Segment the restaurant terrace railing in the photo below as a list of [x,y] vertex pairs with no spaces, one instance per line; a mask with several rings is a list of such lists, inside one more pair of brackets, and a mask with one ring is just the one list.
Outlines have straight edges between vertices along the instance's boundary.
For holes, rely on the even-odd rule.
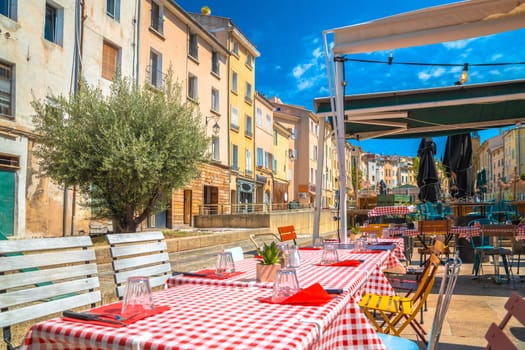
[[307,203],[291,202],[287,203],[258,204],[253,203],[237,204],[207,204],[199,206],[199,215],[218,215],[241,214],[260,214],[269,213],[273,211],[285,211],[311,208],[311,204]]

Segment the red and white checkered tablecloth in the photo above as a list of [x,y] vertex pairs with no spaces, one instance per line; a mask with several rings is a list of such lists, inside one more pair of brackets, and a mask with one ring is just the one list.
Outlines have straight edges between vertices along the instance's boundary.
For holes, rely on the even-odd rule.
[[469,241],[470,241],[471,237],[480,235],[480,226],[474,225],[472,226],[454,226],[450,229],[450,233],[458,235],[459,238],[464,238]]
[[417,229],[396,228],[395,228],[388,230],[390,236],[396,236],[400,235],[405,236],[415,237],[419,235],[419,230]]
[[516,240],[524,240],[525,238],[525,226],[518,226],[516,230]]
[[368,214],[369,217],[381,216],[392,215],[406,215],[410,213],[410,212],[407,206],[379,206],[381,207],[376,207],[369,211]]
[[[356,267],[337,267],[317,266],[322,256],[322,250],[300,250],[301,265],[296,271],[300,286],[307,286],[317,282],[325,288],[343,289],[353,294],[358,291],[392,296],[395,292],[381,270],[402,265],[395,255],[387,251],[375,254],[365,253],[354,253],[350,250],[338,250],[339,260],[347,260],[351,259],[364,260],[362,264]],[[236,271],[241,271],[245,273],[222,280],[178,275],[169,278],[166,286],[171,287],[182,284],[217,285],[223,285],[247,287],[252,286],[267,288],[273,288],[273,282],[256,282],[255,259],[244,259],[235,262]]]
[[278,305],[259,302],[259,298],[269,297],[272,289],[264,288],[242,288],[231,286],[211,286],[191,284],[183,284],[176,287],[153,293],[154,301],[157,305],[168,305],[171,309],[121,328],[114,328],[64,321],[60,317],[39,323],[32,327],[25,339],[23,349],[53,350],[80,349],[92,350],[113,349],[264,349],[386,349],[348,291],[323,306]]
[[405,243],[403,238],[386,237],[382,238],[384,237],[378,239],[379,242],[394,242],[395,244],[394,251],[393,249],[393,254],[400,260],[406,260],[405,253],[404,255],[405,247]]

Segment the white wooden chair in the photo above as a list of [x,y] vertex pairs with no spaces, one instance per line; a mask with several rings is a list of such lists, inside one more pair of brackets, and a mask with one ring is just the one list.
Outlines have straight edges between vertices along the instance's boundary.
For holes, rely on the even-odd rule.
[[236,261],[242,260],[244,259],[244,255],[242,247],[238,246],[230,248],[228,248],[224,249],[224,252],[231,252],[233,260]]
[[128,277],[135,276],[148,276],[152,288],[164,285],[171,272],[171,267],[166,243],[162,232],[155,231],[156,232],[123,233],[105,235],[109,244],[116,287],[116,294],[119,299],[123,299],[126,284]]
[[3,330],[3,337],[9,350],[16,348],[11,342],[10,326],[44,317],[70,309],[85,306],[94,307],[101,299],[95,253],[92,247],[92,242],[90,236],[78,236],[76,237],[9,240],[0,241],[0,326]]

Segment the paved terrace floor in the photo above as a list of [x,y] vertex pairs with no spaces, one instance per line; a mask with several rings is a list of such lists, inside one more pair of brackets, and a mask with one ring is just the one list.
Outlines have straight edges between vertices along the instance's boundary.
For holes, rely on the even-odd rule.
[[[492,321],[498,323],[505,314],[504,304],[513,291],[525,297],[525,275],[522,283],[516,275],[516,281],[503,284],[496,284],[491,281],[485,281],[473,280],[471,275],[472,263],[464,263],[450,305],[442,330],[439,347],[440,350],[471,350],[484,349],[487,343],[484,338],[485,333]],[[253,244],[249,240],[245,240],[204,247],[188,251],[174,253],[170,254],[173,270],[178,271],[190,271],[213,266],[216,253],[227,247],[242,246],[246,256],[254,255]],[[110,264],[100,263],[99,270],[103,295],[103,304],[116,300]],[[437,280],[433,291],[429,298],[428,305],[428,311],[424,313],[424,327],[429,331],[431,326],[437,297],[437,288],[439,281]],[[511,322],[509,328],[519,349],[525,349],[525,329],[516,322]],[[30,324],[24,324],[14,328],[15,344],[19,344]],[[303,235],[299,240],[299,245],[307,245],[311,240],[311,236]],[[408,338],[416,339],[415,334],[409,327],[402,335]],[[413,256],[413,264],[417,264],[420,260],[415,249],[415,256]],[[520,273],[525,274],[525,263],[522,263]],[[485,272],[490,271],[492,267],[485,265]],[[422,343],[419,349],[425,349]],[[0,349],[5,349],[4,343]]]

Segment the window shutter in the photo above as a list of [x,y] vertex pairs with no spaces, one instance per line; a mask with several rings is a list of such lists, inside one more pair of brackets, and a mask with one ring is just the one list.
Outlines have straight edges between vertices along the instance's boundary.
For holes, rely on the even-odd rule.
[[114,80],[117,66],[118,54],[118,49],[109,44],[105,42],[103,43],[102,72],[102,77],[108,80]]

